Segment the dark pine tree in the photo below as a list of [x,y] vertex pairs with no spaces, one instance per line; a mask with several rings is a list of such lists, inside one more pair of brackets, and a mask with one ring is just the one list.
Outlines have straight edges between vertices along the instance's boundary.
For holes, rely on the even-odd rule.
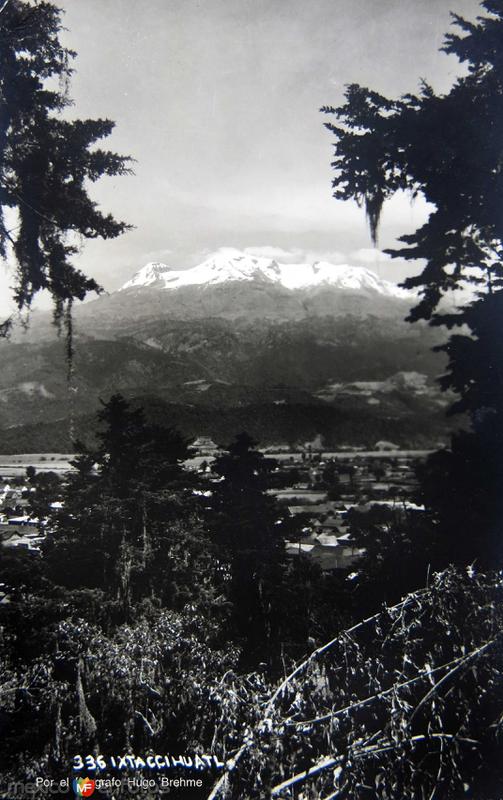
[[[69,64],[76,54],[62,45],[59,38],[61,27],[61,10],[49,2],[32,3],[21,0],[8,0],[0,6],[0,257],[12,256],[17,266],[17,279],[14,297],[20,311],[29,309],[34,296],[42,289],[48,290],[54,300],[56,322],[66,321],[71,335],[71,305],[75,299],[82,300],[89,291],[100,291],[98,284],[74,267],[71,260],[79,251],[79,241],[89,238],[113,238],[127,230],[129,226],[100,211],[88,194],[88,185],[105,175],[113,176],[130,173],[129,158],[95,147],[96,143],[111,133],[115,123],[105,119],[70,120],[61,113],[71,105],[67,89],[72,70]],[[12,322],[9,318],[0,331],[7,334]]]
[[102,427],[98,434],[99,445],[93,449],[78,444],[80,452],[74,462],[75,472],[71,473],[63,492],[63,509],[53,514],[50,523],[50,532],[44,550],[48,575],[55,582],[69,588],[83,587],[100,589],[110,598],[118,601],[127,612],[135,601],[147,596],[163,602],[171,601],[175,574],[174,550],[183,548],[182,540],[193,509],[191,481],[184,471],[182,462],[190,453],[186,440],[175,431],[148,425],[141,409],[132,409],[122,396],[114,395],[98,414],[98,420]]
[[[472,559],[489,566],[503,564],[501,521],[503,517],[503,353],[501,343],[503,271],[503,171],[503,0],[486,0],[481,4],[486,13],[473,23],[452,15],[459,32],[448,34],[442,49],[466,64],[467,71],[446,94],[438,95],[423,81],[419,94],[391,100],[358,85],[347,87],[345,104],[338,108],[326,107],[321,110],[336,117],[337,123],[326,126],[336,136],[334,197],[354,200],[364,205],[375,243],[383,202],[398,191],[407,190],[413,197],[421,193],[434,207],[426,223],[412,234],[401,237],[402,247],[388,251],[393,257],[424,262],[423,273],[405,280],[405,287],[419,289],[421,301],[410,313],[409,320],[427,319],[433,325],[459,329],[440,349],[448,355],[448,368],[441,385],[459,394],[451,413],[465,412],[471,428],[454,436],[450,450],[432,456],[423,474],[423,497],[443,535],[445,559],[465,563]],[[449,312],[449,293],[468,285],[467,303]]]
[[212,464],[212,472],[219,478],[213,483],[208,518],[208,525],[219,563],[226,595],[232,606],[232,619],[234,635],[243,647],[243,665],[249,666],[261,662],[272,664],[278,656],[285,612],[284,599],[285,563],[284,537],[289,525],[288,517],[279,509],[275,498],[266,492],[274,484],[273,471],[276,464],[256,449],[256,443],[245,433],[241,433]]

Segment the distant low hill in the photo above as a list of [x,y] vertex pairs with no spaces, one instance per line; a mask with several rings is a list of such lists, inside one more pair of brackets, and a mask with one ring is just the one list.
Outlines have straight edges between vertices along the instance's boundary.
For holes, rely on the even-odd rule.
[[[214,408],[202,405],[196,406],[168,403],[157,398],[141,396],[129,398],[134,406],[144,408],[148,419],[161,425],[178,429],[191,440],[200,435],[210,436],[216,443],[224,445],[230,442],[238,432],[246,430],[262,445],[288,444],[293,446],[313,440],[320,434],[325,449],[336,449],[348,445],[372,448],[379,439],[391,440],[401,446],[421,449],[436,446],[445,439],[447,429],[442,410],[427,408],[422,404],[403,403],[400,416],[389,413],[390,409],[377,412],[374,408],[353,404],[340,407],[321,404],[280,403],[252,403],[236,407],[226,406]],[[29,424],[0,430],[0,452],[8,453],[36,451],[69,450],[72,446],[72,437],[93,444],[96,427],[95,414],[76,416],[71,425],[68,417],[48,423]]]

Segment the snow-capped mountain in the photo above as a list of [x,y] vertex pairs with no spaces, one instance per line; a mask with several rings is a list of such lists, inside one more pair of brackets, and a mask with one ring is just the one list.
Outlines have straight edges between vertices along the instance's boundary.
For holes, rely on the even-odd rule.
[[159,262],[152,262],[147,264],[122,286],[120,291],[145,287],[173,290],[191,286],[209,287],[230,282],[243,282],[276,285],[290,291],[316,289],[324,286],[349,291],[362,291],[366,293],[375,293],[392,298],[405,299],[411,297],[410,293],[390,282],[382,280],[373,272],[365,268],[325,262],[290,264],[280,263],[271,259],[255,256],[230,248],[222,248],[199,265],[189,269],[176,269]]
[[[363,267],[325,263],[287,264],[226,248],[191,269],[174,269],[162,263],[148,263],[121,289],[75,308],[72,413],[85,416],[100,400],[120,390],[127,397],[139,396],[187,435],[209,435],[217,441],[230,441],[235,433],[248,429],[262,441],[305,441],[321,434],[333,443],[345,441],[347,424],[354,438],[369,430],[369,441],[384,439],[397,440],[397,426],[403,425],[402,441],[410,443],[411,431],[421,438],[431,428],[431,419],[442,414],[441,402],[427,388],[427,379],[443,370],[439,355],[430,349],[439,343],[438,330],[403,321],[417,299]],[[52,423],[56,437],[69,410],[64,342],[55,339],[51,316],[47,315],[18,337],[16,345],[3,343],[3,370],[0,376],[0,430],[25,421],[35,433],[30,441],[39,448],[46,435],[43,423]],[[170,403],[159,412],[156,403]]]

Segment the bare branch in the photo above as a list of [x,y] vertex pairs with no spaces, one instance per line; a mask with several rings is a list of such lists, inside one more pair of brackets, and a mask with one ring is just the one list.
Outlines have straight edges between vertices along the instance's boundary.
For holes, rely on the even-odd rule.
[[[338,765],[344,762],[347,758],[347,753],[333,758],[326,758],[307,770],[296,774],[271,789],[271,797],[277,796],[284,790],[297,783],[302,782],[324,770]],[[375,755],[379,753],[397,749],[402,746],[401,743],[383,742],[383,743],[364,748],[350,753],[353,760]],[[426,735],[419,735],[412,737],[408,740],[410,743],[415,744],[426,741],[430,739],[449,740],[454,740],[469,744],[479,744],[476,740],[465,737],[459,737],[453,734],[437,733]],[[337,797],[337,794],[329,797]]]
[[139,717],[141,719],[151,736],[155,736],[155,732],[151,725],[146,718],[140,711],[136,710],[135,711],[135,716]]
[[[289,682],[301,672],[320,655],[339,642],[343,636],[348,636],[364,626],[379,618],[383,613],[383,609],[350,628],[338,634],[331,640],[314,651],[289,674],[276,689],[268,703],[266,709],[265,716],[268,717],[277,698],[282,694]],[[387,611],[393,611],[404,607],[412,603],[415,599],[428,591],[427,589],[422,589],[409,595]]]
[[387,689],[376,693],[362,700],[316,718],[308,720],[296,721],[295,726],[305,726],[336,718],[342,714],[348,713],[366,705],[374,700],[379,699],[402,688],[409,686],[419,681],[424,680],[433,674],[454,665],[454,669],[451,670],[437,682],[422,700],[409,719],[409,723],[413,718],[421,705],[435,692],[438,686],[448,678],[465,663],[479,655],[495,643],[499,636],[497,636],[484,645],[468,654],[452,660],[429,670],[402,683],[393,685]]
[[[421,700],[414,710],[409,719],[409,724],[413,720],[419,710],[429,699],[432,695],[436,693],[440,685],[446,681],[462,667],[467,662],[477,657],[484,652],[497,641],[499,635],[483,645],[460,659],[458,664],[437,682]],[[430,674],[434,671],[431,669]]]
[[[261,720],[258,724],[257,729],[268,719],[276,701],[291,681],[319,656],[340,641],[341,637],[355,632],[364,626],[379,618],[383,613],[383,609],[343,632],[339,634],[327,643],[321,646],[314,651],[291,672],[277,687],[267,704]],[[253,737],[249,737],[241,746],[233,759],[228,762],[227,767],[213,788],[207,800],[215,800],[219,797],[224,797],[228,787],[228,773],[234,770],[243,755],[250,747],[253,742]],[[386,610],[390,612],[405,607],[430,590],[428,589],[421,589],[407,596],[396,605]]]

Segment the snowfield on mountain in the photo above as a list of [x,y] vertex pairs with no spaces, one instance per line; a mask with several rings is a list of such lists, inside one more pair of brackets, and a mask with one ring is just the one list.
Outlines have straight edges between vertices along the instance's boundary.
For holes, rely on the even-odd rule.
[[173,290],[189,286],[212,286],[229,282],[242,281],[275,284],[290,290],[306,289],[324,286],[336,287],[342,290],[352,290],[374,292],[383,295],[402,299],[411,298],[412,294],[390,282],[381,279],[372,271],[362,267],[324,262],[284,264],[272,259],[253,256],[232,248],[222,248],[200,264],[188,269],[177,269],[160,262],[150,262],[143,267],[128,281],[121,287],[121,291],[135,288],[148,287]]

